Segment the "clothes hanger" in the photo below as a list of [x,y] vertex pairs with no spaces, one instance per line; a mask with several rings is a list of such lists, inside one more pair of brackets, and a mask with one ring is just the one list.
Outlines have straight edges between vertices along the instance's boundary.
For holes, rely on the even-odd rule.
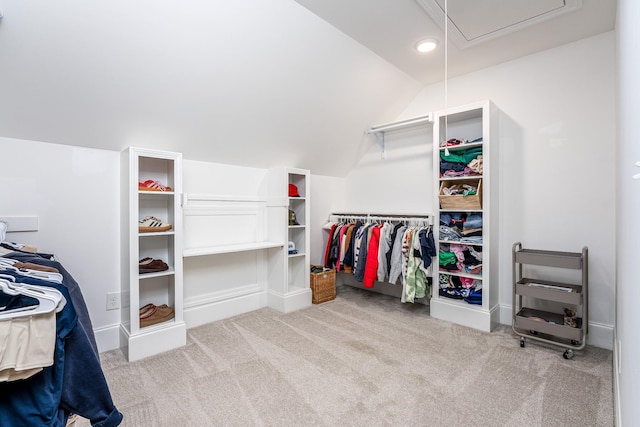
[[3,278],[0,278],[0,290],[12,295],[17,295],[19,294],[33,297],[37,299],[43,298],[52,301],[57,304],[62,301],[64,297],[61,292],[54,288],[43,286],[11,282]]
[[57,303],[55,310],[57,314],[59,312],[67,305],[67,300],[61,292],[57,289],[52,287],[40,285],[35,285],[24,283],[17,283],[11,286],[14,288],[30,290],[43,293],[47,295]]
[[[6,309],[6,307],[2,307],[0,310],[0,314],[5,314],[14,313],[20,311],[26,311],[35,309],[40,303],[40,301],[36,299],[37,303],[36,305],[31,304],[11,309]],[[14,289],[9,285],[6,284],[9,282],[3,282],[4,279],[0,279],[0,294],[5,295],[13,296],[18,295],[23,295],[18,290]]]
[[63,278],[62,274],[53,272],[46,272],[37,270],[29,269],[19,269],[11,265],[0,265],[0,271],[5,270],[12,271],[23,276],[54,282],[62,285]]
[[3,274],[0,273],[0,278],[8,280],[12,282],[15,282],[15,277],[11,275]]
[[0,320],[5,320],[13,318],[50,313],[56,310],[63,297],[60,292],[53,288],[42,289],[42,287],[36,287],[33,285],[16,287],[14,283],[8,281],[0,278],[0,290],[10,295],[23,295],[32,297],[38,300],[39,304],[35,306],[27,307],[20,309],[12,310],[5,312],[0,312]]
[[22,275],[43,280],[50,281],[60,284],[62,284],[63,278],[62,274],[53,272],[46,272],[37,270],[27,269],[18,269],[18,273]]
[[0,256],[0,264],[7,265],[12,265],[19,261],[13,259]]
[[[16,288],[24,289],[28,289],[47,294],[57,302],[60,310],[65,306],[66,300],[62,294],[57,289],[49,287],[16,282],[15,276],[1,273],[3,270],[13,271],[21,275],[25,275],[23,270],[20,270],[12,266],[0,266],[0,280],[3,279],[10,281],[10,288],[17,290]],[[60,276],[60,281],[54,280],[48,280],[62,284],[62,276],[57,273],[49,273],[51,274]],[[39,271],[31,270],[32,272],[40,273]],[[8,311],[3,312],[7,313]]]

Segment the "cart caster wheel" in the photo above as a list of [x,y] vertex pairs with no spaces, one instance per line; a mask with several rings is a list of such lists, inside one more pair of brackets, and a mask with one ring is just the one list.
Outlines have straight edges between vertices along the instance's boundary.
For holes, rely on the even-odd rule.
[[573,350],[569,349],[567,349],[563,354],[564,359],[571,360],[569,359],[573,359],[574,355],[574,354]]
[[526,338],[522,337],[520,339],[520,347],[524,348],[525,346],[525,339]]
[[536,336],[538,333],[538,331],[532,330],[530,330],[530,334],[534,336]]
[[577,346],[581,343],[580,342],[575,340],[571,340],[571,344],[575,346]]

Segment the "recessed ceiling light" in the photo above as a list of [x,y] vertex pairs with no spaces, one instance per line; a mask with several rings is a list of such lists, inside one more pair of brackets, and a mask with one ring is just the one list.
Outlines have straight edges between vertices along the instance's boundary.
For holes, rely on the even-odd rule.
[[432,51],[438,46],[438,40],[434,39],[426,39],[420,41],[416,43],[415,47],[418,52],[424,53]]

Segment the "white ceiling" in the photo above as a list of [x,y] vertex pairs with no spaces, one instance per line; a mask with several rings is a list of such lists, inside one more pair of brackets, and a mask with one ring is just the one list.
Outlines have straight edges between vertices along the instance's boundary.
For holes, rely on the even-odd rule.
[[[447,77],[453,77],[615,29],[616,0],[447,0],[348,0],[295,0],[329,23],[413,77],[425,84],[433,83],[444,79],[445,44],[444,13],[437,21],[428,12],[428,8],[444,10],[446,4],[450,19],[447,25],[449,32],[447,47]],[[440,42],[440,48],[429,54],[418,54],[414,49],[415,42],[427,38],[437,38]],[[466,29],[467,48],[458,43],[462,36],[457,37],[456,29]]]
[[449,16],[447,23],[448,35],[457,46],[463,48],[497,37],[521,30],[527,26],[533,25],[579,9],[582,5],[582,0],[538,0],[534,1],[526,0],[479,0],[472,2],[437,0],[416,0],[444,31],[445,29],[445,16]]
[[[368,126],[395,120],[425,85],[444,79],[444,49],[440,48],[430,56],[417,56],[412,45],[422,37],[436,37],[443,41],[443,32],[416,0],[184,0],[178,3],[168,0],[0,0],[4,17],[0,22],[0,137],[22,139],[112,150],[135,146],[183,152],[184,158],[264,168],[278,165],[307,168],[317,174],[344,176],[376,138],[363,136]],[[448,51],[450,77],[612,29],[615,15],[615,0],[583,0],[580,10],[462,50],[450,43]]]

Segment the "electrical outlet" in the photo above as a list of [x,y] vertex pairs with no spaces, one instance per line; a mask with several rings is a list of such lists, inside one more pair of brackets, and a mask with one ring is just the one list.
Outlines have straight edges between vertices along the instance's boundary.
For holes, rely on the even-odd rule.
[[107,293],[107,299],[106,308],[107,310],[111,310],[120,309],[121,307],[121,296],[120,292],[114,292],[110,293]]

